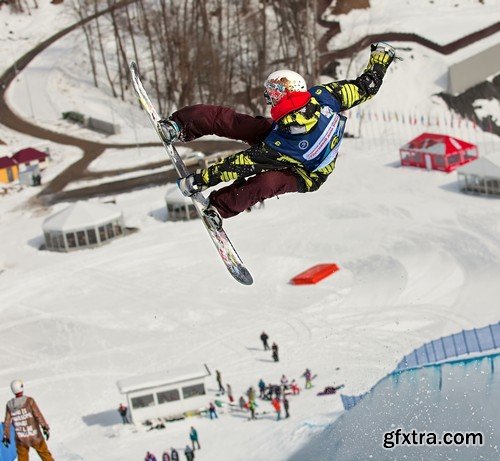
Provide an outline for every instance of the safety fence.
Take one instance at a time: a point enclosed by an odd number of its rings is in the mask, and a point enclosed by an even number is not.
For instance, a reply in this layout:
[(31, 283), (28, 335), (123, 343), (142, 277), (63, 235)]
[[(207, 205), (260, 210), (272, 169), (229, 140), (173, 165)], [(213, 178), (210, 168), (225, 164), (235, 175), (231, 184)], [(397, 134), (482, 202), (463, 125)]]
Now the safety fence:
[[(395, 152), (410, 140), (424, 133), (445, 134), (477, 145), (481, 156), (495, 155), (498, 150), (498, 136), (500, 136), (500, 123), (487, 114), (487, 107), (477, 103), (476, 113), (466, 118), (450, 110), (448, 111), (436, 108), (427, 111), (417, 110), (387, 108), (382, 105), (359, 105), (343, 113), (349, 118), (346, 127), (346, 136), (369, 142), (376, 140), (376, 146), (387, 152)], [(344, 155), (348, 153), (345, 144), (340, 152)]]
[[(430, 364), (469, 354), (480, 353), (500, 348), (500, 322), (477, 329), (466, 330), (426, 343), (405, 356), (392, 373), (408, 369), (421, 367)], [(342, 402), (345, 410), (349, 410), (373, 390), (377, 383), (368, 392), (355, 396), (351, 396), (341, 395)]]

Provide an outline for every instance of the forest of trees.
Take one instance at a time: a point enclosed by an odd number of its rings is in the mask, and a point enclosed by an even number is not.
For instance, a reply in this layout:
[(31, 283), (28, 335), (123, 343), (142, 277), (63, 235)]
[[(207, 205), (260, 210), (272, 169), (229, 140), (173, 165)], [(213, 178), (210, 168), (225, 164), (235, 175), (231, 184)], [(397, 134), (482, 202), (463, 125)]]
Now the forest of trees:
[(0, 9), (3, 5), (7, 5), (13, 13), (26, 13), (30, 14), (32, 9), (38, 8), (38, 0), (0, 0)]
[[(85, 39), (90, 65), (89, 71), (96, 86), (107, 85), (114, 96), (125, 99), (129, 90), (128, 62), (135, 59), (162, 113), (166, 113), (188, 104), (198, 103), (221, 104), (247, 108), (255, 112), (263, 110), (262, 84), (266, 76), (277, 67), (288, 67), (302, 73), (308, 79), (315, 80), (319, 72), (317, 43), (322, 31), (316, 20), (318, 12), (318, 0), (290, 0), (283, 2), (264, 0), (131, 0), (125, 5), (84, 24), (82, 28)], [(83, 19), (124, 0), (73, 0), (75, 13), (79, 19)]]

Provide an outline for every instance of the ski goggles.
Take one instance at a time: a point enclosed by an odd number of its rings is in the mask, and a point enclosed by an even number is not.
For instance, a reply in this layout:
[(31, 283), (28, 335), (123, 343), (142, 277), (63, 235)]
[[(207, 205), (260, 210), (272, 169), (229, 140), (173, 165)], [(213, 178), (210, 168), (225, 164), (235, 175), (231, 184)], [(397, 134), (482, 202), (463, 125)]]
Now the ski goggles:
[(274, 105), (284, 96), (286, 92), (286, 88), (283, 84), (271, 82), (267, 82), (265, 85), (264, 97), (267, 105)]

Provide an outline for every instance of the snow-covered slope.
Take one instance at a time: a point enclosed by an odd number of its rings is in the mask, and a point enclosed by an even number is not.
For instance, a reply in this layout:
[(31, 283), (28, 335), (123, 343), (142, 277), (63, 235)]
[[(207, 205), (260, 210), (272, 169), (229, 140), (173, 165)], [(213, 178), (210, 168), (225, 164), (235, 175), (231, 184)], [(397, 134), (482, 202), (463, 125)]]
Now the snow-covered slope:
[[(498, 416), (500, 409), (500, 380), (496, 370), (500, 362), (500, 355), (496, 355), (437, 365), (433, 365), (390, 375), (377, 385), (366, 401), (362, 401), (352, 410), (346, 413), (336, 422), (315, 437), (290, 459), (298, 461), (305, 459), (346, 461), (364, 459), (391, 461), (398, 459), (451, 459), (460, 461), (497, 459), (499, 455), (500, 423)], [(403, 440), (402, 432), (408, 434), (407, 439)]]
[[(196, 460), (285, 460), (342, 412), (338, 396), (319, 398), (314, 394), (327, 385), (344, 383), (348, 394), (364, 392), (392, 369), (405, 353), (436, 337), (498, 321), (498, 279), (500, 275), (500, 201), (459, 194), (455, 175), (398, 168), (398, 147), (420, 131), (445, 129), (364, 119), (359, 139), (345, 139), (335, 172), (321, 190), (312, 194), (292, 195), (269, 201), (265, 208), (227, 221), (226, 229), (255, 278), (253, 287), (238, 286), (226, 273), (199, 222), (163, 222), (155, 217), (162, 215), (164, 187), (151, 188), (113, 197), (124, 211), (127, 224), (140, 231), (99, 249), (62, 254), (39, 251), (42, 220), (65, 204), (45, 209), (24, 206), (32, 190), (0, 197), (0, 358), (0, 402), (10, 397), (9, 382), (18, 376), (25, 380), (27, 393), (35, 396), (53, 429), (49, 445), (57, 460), (140, 460), (148, 449), (158, 455), (170, 446), (184, 447), (191, 424), (199, 430), (202, 446)], [(121, 426), (116, 408), (123, 399), (116, 387), (117, 379), (185, 364), (206, 364), (221, 371), (237, 397), (261, 378), (277, 383), (282, 374), (297, 379), (307, 366), (316, 374), (315, 388), (290, 399), (291, 419), (275, 423), (269, 403), (259, 402), (259, 410), (269, 413), (252, 423), (238, 413), (224, 414), (217, 421), (195, 418), (170, 424), (162, 432)], [(443, 104), (432, 99), (447, 64), (441, 55), (416, 47), (417, 52), (390, 71), (379, 95), (364, 107), (374, 113), (399, 110), (450, 117)], [(500, 146), (497, 138), (457, 124), (445, 128), (451, 134), (479, 144), (480, 153), (499, 162)], [(316, 263), (336, 262), (342, 270), (315, 286), (292, 286), (287, 283), (292, 276)], [(281, 361), (276, 365), (260, 347), (259, 335), (264, 329), (280, 347)], [(145, 127), (138, 135), (148, 137), (151, 130)], [(453, 17), (465, 21), (459, 8)], [(354, 111), (350, 126), (358, 127)], [(359, 68), (367, 57), (359, 55)]]

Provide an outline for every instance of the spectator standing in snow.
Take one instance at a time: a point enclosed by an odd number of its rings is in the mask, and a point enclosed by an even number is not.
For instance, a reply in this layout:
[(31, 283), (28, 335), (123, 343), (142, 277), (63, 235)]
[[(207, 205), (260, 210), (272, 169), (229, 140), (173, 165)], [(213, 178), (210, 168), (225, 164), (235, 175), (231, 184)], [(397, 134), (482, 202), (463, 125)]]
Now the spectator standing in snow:
[(121, 403), (119, 406), (118, 411), (122, 419), (122, 423), (125, 424), (130, 424), (130, 422), (127, 415), (128, 409), (126, 406)]
[(273, 384), (269, 384), (265, 389), (265, 393), (263, 399), (271, 401), (273, 397), (274, 389), (275, 386)]
[(277, 416), (277, 420), (278, 422), (281, 418), (281, 406), (280, 401), (278, 398), (274, 398), (272, 401), (272, 405), (274, 408), (276, 412)]
[(198, 438), (198, 434), (195, 428), (193, 427), (191, 427), (190, 434), (189, 434), (192, 445), (193, 452), (195, 449), (195, 444), (196, 444), (198, 449), (202, 449), (201, 448)]
[(209, 407), (209, 416), (211, 420), (215, 418), (216, 420), (218, 417), (215, 406), (214, 405), (212, 402), (210, 402)]
[(277, 385), (275, 386), (274, 387), (274, 391), (275, 395), (278, 400), (281, 398), (282, 391), (281, 390), (281, 386)]
[(176, 449), (175, 448), (171, 448), (171, 461), (179, 461), (179, 455)]
[(278, 345), (274, 342), (273, 341), (272, 348), (272, 357), (275, 362), (278, 362), (279, 360), (278, 349)]
[(270, 349), (268, 344), (268, 340), (269, 336), (263, 331), (261, 335), (260, 336), (261, 342), (262, 340), (263, 346), (265, 351)]
[(242, 411), (245, 409), (246, 402), (243, 396), (240, 396), (239, 401), (239, 406)]
[(247, 394), (247, 396), (250, 402), (255, 400), (255, 391), (253, 387), (252, 386), (248, 389)]
[(300, 389), (295, 379), (293, 379), (290, 385), (293, 395), (295, 395), (300, 394)]
[(165, 451), (162, 456), (162, 461), (171, 461), (171, 459), (169, 453), (166, 451)]
[(10, 443), (10, 435), (11, 423), (14, 427), (17, 456), (18, 461), (28, 461), (29, 457), (29, 449), (33, 447), (43, 461), (54, 461), (45, 441), (49, 439), (50, 429), (47, 423), (33, 398), (24, 395), (24, 383), (20, 380), (15, 380), (11, 382), (11, 389), (15, 397), (8, 401), (6, 408), (2, 443), (6, 448)]
[(227, 384), (226, 386), (228, 398), (230, 403), (232, 403), (234, 402), (234, 398), (230, 384)]
[(289, 385), (288, 384), (288, 378), (283, 374), (280, 381), (283, 389), (283, 394), (284, 392), (284, 391), (288, 389)]
[(285, 418), (289, 418), (289, 402), (285, 395), (283, 398), (283, 405), (285, 412)]
[(222, 384), (222, 380), (221, 373), (219, 370), (216, 370), (216, 378), (219, 388), (219, 392), (223, 393), (224, 395), (225, 391), (225, 390)]
[(155, 456), (150, 452), (148, 451), (146, 454), (144, 461), (157, 461)]
[(248, 406), (251, 413), (251, 418), (252, 420), (256, 419), (255, 414), (255, 412), (257, 405), (255, 401), (250, 401)]
[(194, 453), (193, 449), (188, 445), (186, 445), (184, 452), (185, 456), (187, 461), (193, 461), (195, 456)]
[(305, 379), (305, 389), (310, 389), (312, 386), (312, 375), (311, 371), (307, 368), (306, 369), (303, 375), (302, 375)]
[(260, 379), (258, 383), (259, 390), (260, 394), (260, 398), (263, 399), (265, 394), (266, 385), (262, 378)]

